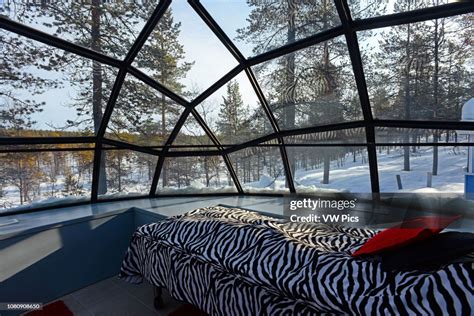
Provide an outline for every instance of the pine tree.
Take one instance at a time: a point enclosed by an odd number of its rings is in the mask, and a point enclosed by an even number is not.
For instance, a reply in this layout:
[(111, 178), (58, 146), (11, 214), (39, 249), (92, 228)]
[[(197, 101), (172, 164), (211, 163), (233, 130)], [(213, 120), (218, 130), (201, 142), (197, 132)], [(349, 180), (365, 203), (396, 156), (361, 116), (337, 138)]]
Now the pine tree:
[(2, 57), (0, 60), (0, 136), (23, 136), (25, 130), (31, 129), (36, 123), (32, 118), (33, 115), (42, 111), (45, 104), (34, 99), (26, 99), (21, 97), (21, 90), (31, 89), (34, 96), (42, 93), (49, 89), (60, 87), (62, 83), (60, 79), (50, 79), (37, 75), (38, 72), (51, 70), (62, 65), (62, 55), (58, 50), (42, 45), (35, 45), (33, 41), (13, 34), (4, 30), (0, 30), (0, 49), (2, 52)]
[(223, 142), (227, 144), (234, 144), (239, 142), (243, 138), (248, 131), (243, 130), (245, 123), (246, 117), (248, 117), (248, 107), (245, 106), (240, 91), (239, 85), (237, 81), (230, 81), (226, 87), (226, 95), (222, 97), (222, 102), (220, 106), (217, 124), (217, 129)]
[[(176, 93), (183, 95), (188, 95), (180, 81), (192, 67), (193, 62), (185, 62), (185, 53), (183, 45), (179, 41), (181, 22), (175, 22), (172, 14), (172, 10), (168, 9), (159, 22), (138, 56), (136, 60), (138, 67), (145, 69), (153, 78), (167, 87)], [(143, 95), (147, 98), (145, 111), (154, 112), (149, 116), (160, 115), (161, 126), (155, 126), (149, 121), (144, 123), (144, 127), (149, 130), (160, 131), (161, 145), (169, 134), (170, 129), (174, 127), (174, 123), (183, 107), (177, 105), (163, 95), (157, 96), (148, 91), (143, 91)], [(163, 187), (168, 186), (168, 165), (166, 161), (162, 168), (161, 176)], [(143, 133), (146, 139), (150, 134)], [(158, 114), (153, 111), (159, 110)], [(153, 105), (158, 103), (159, 107)]]

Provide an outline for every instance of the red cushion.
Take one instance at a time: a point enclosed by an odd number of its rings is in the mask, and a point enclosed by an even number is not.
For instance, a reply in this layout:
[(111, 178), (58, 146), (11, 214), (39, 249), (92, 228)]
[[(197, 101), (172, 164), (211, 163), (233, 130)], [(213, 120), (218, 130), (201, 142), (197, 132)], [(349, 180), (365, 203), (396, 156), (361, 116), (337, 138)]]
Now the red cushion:
[(74, 316), (65, 303), (61, 300), (59, 300), (44, 306), (42, 310), (38, 310), (32, 311), (27, 313), (26, 316)]
[(460, 218), (458, 214), (457, 216), (429, 216), (413, 218), (395, 226), (382, 231), (371, 238), (355, 252), (351, 255), (354, 257), (364, 255), (373, 255), (399, 248), (418, 241), (425, 240), (437, 234), (454, 221)]

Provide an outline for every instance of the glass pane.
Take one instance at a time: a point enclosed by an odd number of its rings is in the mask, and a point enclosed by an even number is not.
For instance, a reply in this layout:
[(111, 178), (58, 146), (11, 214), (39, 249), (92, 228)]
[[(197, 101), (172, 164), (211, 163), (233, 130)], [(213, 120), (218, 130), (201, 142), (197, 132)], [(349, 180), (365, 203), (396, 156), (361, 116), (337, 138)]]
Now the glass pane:
[(94, 0), (90, 1), (1, 1), (0, 6), (0, 14), (8, 18), (69, 41), (117, 58), (123, 59), (156, 6), (156, 2), (146, 1), (107, 1)]
[[(464, 176), (466, 172), (468, 156), (468, 151), (466, 146), (440, 146), (435, 148), (426, 146), (422, 147), (414, 146), (405, 147), (399, 146), (379, 146), (377, 149), (377, 157), (381, 192), (411, 192), (430, 193), (445, 192), (464, 193)], [(401, 189), (398, 188), (397, 179), (397, 175), (400, 176), (401, 184)], [(432, 176), (432, 183), (429, 188), (429, 172)]]
[(150, 189), (158, 158), (159, 157), (147, 154), (123, 149), (114, 149), (112, 150), (103, 150), (102, 154), (104, 158), (101, 164), (101, 169), (98, 190), (99, 198), (110, 198), (126, 196), (145, 195), (149, 194)]
[(145, 84), (131, 75), (127, 75), (114, 108), (109, 124), (106, 137), (138, 145), (151, 146), (159, 146), (164, 144), (169, 136), (184, 108), (167, 98), (156, 90)]
[[(210, 138), (208, 136), (192, 114), (190, 114), (181, 128), (179, 132), (172, 145), (214, 145)], [(187, 150), (192, 150), (194, 149), (188, 146)], [(205, 123), (208, 124), (208, 122)]]
[(236, 192), (235, 186), (222, 157), (223, 156), (198, 156), (196, 157), (172, 157), (166, 158), (161, 172), (159, 185), (157, 189), (157, 194), (208, 193), (213, 193)]
[(472, 97), (473, 81), (472, 62), (472, 45), (468, 44), (472, 39), (473, 20), (467, 15), (378, 29), (368, 37), (366, 32), (360, 32), (366, 39), (361, 42), (361, 50), (364, 56), (363, 62), (372, 109), (375, 118), (383, 119), (424, 120), (460, 120), (462, 105)]
[(0, 35), (2, 39), (0, 46), (3, 56), (2, 61), (2, 77), (0, 81), (0, 135), (5, 136), (27, 136), (31, 137), (44, 136), (75, 136), (92, 135), (99, 125), (105, 105), (116, 76), (115, 69), (61, 50), (53, 48), (0, 29)]
[(286, 177), (279, 147), (250, 147), (243, 150), (231, 153), (229, 157), (231, 161), (244, 192), (267, 192), (274, 193), (289, 192), (286, 182)]
[(236, 78), (225, 85), (218, 90), (203, 102), (196, 107), (197, 111), (204, 119), (213, 132), (222, 144), (236, 144), (251, 140), (274, 132), (268, 119), (245, 73), (241, 72)]
[(295, 1), (280, 0), (272, 1), (227, 1), (205, 0), (203, 4), (216, 21), (241, 51), (246, 56), (257, 55), (307, 37), (339, 25), (340, 21), (333, 1), (325, 0)]
[(51, 152), (29, 153), (0, 153), (0, 213), (15, 210), (19, 208), (33, 208), (42, 207), (54, 204), (64, 204), (89, 200), (90, 196), (92, 177), (93, 151), (75, 151), (73, 152)]
[(186, 1), (173, 1), (165, 14), (158, 23), (135, 60), (134, 65), (174, 92), (188, 99), (192, 99), (210, 86), (237, 65), (237, 61), (227, 50), (223, 45)]
[(298, 135), (289, 136), (284, 138), (285, 144), (308, 144), (331, 143), (366, 143), (365, 128), (355, 128), (353, 129), (347, 129), (337, 130), (315, 133), (304, 134)]
[(360, 19), (383, 15), (409, 11), (441, 5), (454, 2), (459, 2), (459, 0), (445, 0), (423, 1), (415, 1), (399, 0), (395, 1), (383, 0), (349, 0), (348, 3), (351, 13), (352, 19)]
[(321, 147), (287, 147), (287, 152), (293, 174), (295, 187), (298, 193), (318, 193), (341, 192), (364, 193), (371, 192), (371, 187), (369, 166), (366, 147)]
[(461, 143), (474, 141), (474, 138), (469, 139), (468, 131), (442, 130), (407, 128), (400, 128), (378, 127), (375, 129), (376, 143), (431, 143), (435, 142), (452, 143)]
[(281, 129), (286, 130), (362, 119), (361, 108), (350, 61), (344, 37), (338, 38), (289, 54), (253, 67), (259, 83), (276, 118)]

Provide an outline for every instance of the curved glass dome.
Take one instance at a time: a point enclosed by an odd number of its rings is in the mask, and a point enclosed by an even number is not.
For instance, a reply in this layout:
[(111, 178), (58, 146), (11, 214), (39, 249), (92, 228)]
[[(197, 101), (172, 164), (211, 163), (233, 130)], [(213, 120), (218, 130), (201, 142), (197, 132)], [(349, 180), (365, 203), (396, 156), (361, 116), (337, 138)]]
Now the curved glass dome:
[(0, 213), (4, 214), (67, 204), (186, 194), (261, 194), (346, 192), (361, 193), (399, 192), (440, 192), (463, 193), (470, 138), (474, 123), (461, 120), (462, 105), (474, 96), (473, 56), (473, 2), (433, 0), (334, 0), (221, 1), (217, 0), (159, 1), (42, 1), (0, 1), (1, 70), (0, 74)]

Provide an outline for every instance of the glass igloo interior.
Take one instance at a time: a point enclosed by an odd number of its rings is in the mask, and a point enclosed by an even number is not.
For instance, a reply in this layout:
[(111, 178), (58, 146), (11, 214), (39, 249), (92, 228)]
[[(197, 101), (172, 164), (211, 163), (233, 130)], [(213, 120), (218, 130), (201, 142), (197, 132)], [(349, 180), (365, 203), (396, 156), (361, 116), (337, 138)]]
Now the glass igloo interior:
[(353, 1), (109, 1), (93, 0), (85, 2), (27, 1), (3, 0), (0, 5), (2, 67), (0, 90), (0, 212), (4, 214), (61, 205), (160, 196), (254, 194), (396, 193), (403, 192), (464, 194), (464, 176), (468, 171), (468, 151), (473, 123), (461, 117), (462, 106), (473, 97), (473, 67), (472, 44), (473, 27), (472, 2), (375, 0)]
[(1, 316), (158, 315), (473, 315), (474, 219), (474, 1), (433, 0), (0, 0), (0, 312)]

